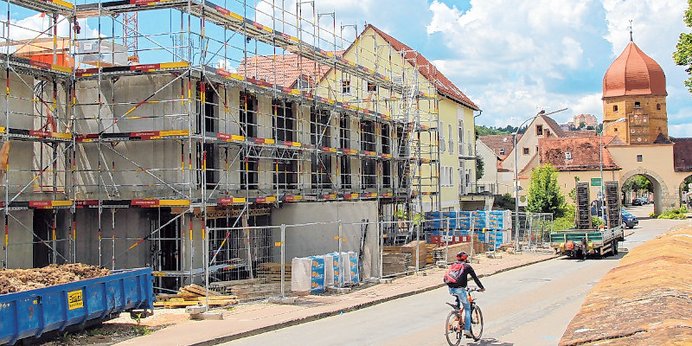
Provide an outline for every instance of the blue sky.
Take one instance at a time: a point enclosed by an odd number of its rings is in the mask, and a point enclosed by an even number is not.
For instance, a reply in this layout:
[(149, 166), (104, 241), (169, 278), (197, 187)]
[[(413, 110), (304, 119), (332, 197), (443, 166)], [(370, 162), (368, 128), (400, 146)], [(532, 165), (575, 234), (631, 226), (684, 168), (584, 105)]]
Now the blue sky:
[[(692, 95), (684, 88), (683, 81), (687, 77), (684, 68), (673, 64), (672, 57), (679, 32), (691, 30), (681, 22), (687, 1), (681, 0), (455, 0), (316, 0), (318, 12), (336, 12), (337, 24), (357, 24), (361, 30), (365, 23), (374, 24), (423, 54), (484, 110), (478, 123), (497, 126), (520, 123), (541, 109), (552, 110), (568, 107), (567, 111), (554, 116), (560, 122), (566, 122), (572, 115), (581, 113), (602, 114), (601, 91), (602, 77), (608, 67), (629, 41), (628, 22), (633, 19), (634, 39), (639, 47), (662, 66), (667, 76), (669, 131), (672, 136), (692, 136)], [(30, 24), (38, 20), (29, 12), (13, 7), (12, 19)], [(145, 15), (139, 20), (144, 30), (161, 26), (159, 18)], [(223, 5), (242, 13), (235, 0), (215, 0), (217, 4)], [(98, 23), (92, 20), (82, 24), (84, 31), (95, 32)], [(272, 0), (247, 0), (259, 8), (270, 5)], [(275, 4), (286, 3), (286, 8), (295, 9), (295, 0), (273, 0)], [(110, 31), (109, 25), (102, 22), (101, 33)], [(213, 36), (224, 37), (220, 31), (210, 31)], [(156, 16), (169, 15), (158, 12)]]

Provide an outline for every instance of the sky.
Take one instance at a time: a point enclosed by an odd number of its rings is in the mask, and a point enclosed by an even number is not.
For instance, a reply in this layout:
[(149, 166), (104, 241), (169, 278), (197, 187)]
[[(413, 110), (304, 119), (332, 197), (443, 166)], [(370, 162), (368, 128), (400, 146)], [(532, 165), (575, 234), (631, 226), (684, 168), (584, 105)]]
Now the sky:
[[(587, 113), (602, 117), (602, 78), (609, 65), (622, 51), (629, 40), (629, 27), (631, 19), (635, 43), (662, 66), (667, 78), (669, 133), (673, 137), (692, 136), (692, 96), (682, 83), (687, 77), (684, 68), (673, 63), (672, 56), (680, 32), (692, 30), (684, 26), (682, 17), (687, 5), (686, 0), (432, 0), (316, 0), (316, 13), (336, 12), (336, 26), (356, 24), (361, 31), (365, 23), (373, 24), (421, 53), (431, 61), (484, 111), (477, 120), (480, 124), (504, 127), (508, 124), (517, 125), (544, 108), (547, 112), (564, 108), (569, 110), (553, 115), (558, 122), (567, 122), (574, 114)], [(46, 21), (35, 14), (15, 9), (11, 13), (12, 21), (39, 27)], [(258, 9), (271, 12), (271, 4), (284, 3), (286, 9), (295, 9), (295, 0), (246, 0)], [(98, 23), (92, 20), (80, 23), (86, 34), (97, 32)], [(161, 26), (156, 18), (140, 17), (140, 24), (143, 28)], [(241, 13), (236, 0), (214, 0), (219, 4)], [(320, 24), (331, 27), (331, 20), (325, 16)], [(101, 22), (101, 32), (109, 32), (107, 23)], [(61, 33), (69, 29), (66, 24), (61, 26)], [(266, 23), (267, 18), (255, 18)], [(233, 61), (223, 64), (233, 66)]]

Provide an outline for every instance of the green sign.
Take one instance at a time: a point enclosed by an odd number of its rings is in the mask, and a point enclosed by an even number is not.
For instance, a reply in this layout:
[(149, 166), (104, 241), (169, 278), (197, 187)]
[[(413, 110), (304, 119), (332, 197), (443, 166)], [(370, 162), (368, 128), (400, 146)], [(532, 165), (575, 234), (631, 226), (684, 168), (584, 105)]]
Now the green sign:
[(601, 178), (591, 178), (591, 186), (601, 186), (601, 182), (602, 184)]

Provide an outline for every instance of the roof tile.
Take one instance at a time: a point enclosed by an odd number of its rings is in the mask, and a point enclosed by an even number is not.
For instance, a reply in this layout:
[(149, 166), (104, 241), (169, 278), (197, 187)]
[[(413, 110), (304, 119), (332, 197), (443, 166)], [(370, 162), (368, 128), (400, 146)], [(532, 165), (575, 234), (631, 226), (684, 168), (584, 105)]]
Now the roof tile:
[[(541, 163), (549, 163), (555, 167), (560, 171), (577, 171), (598, 170), (600, 167), (599, 142), (592, 137), (588, 136), (585, 137), (545, 138), (539, 139), (539, 150)], [(615, 163), (606, 145), (603, 149), (603, 170), (615, 170), (620, 168)], [(603, 137), (604, 143), (609, 143), (613, 139), (609, 136)]]

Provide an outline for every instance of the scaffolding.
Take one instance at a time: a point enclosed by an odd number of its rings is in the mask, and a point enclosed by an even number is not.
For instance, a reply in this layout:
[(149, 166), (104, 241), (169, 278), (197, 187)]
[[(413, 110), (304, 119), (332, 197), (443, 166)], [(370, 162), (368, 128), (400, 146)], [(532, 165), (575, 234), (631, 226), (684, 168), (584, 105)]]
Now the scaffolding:
[[(4, 119), (0, 127), (3, 145), (10, 145), (10, 163), (4, 171), (2, 212), (4, 217), (3, 266), (77, 262), (93, 263), (115, 269), (144, 263), (155, 268), (159, 287), (175, 287), (185, 282), (253, 278), (258, 260), (270, 262), (270, 235), (261, 228), (270, 226), (271, 211), (286, 204), (308, 201), (377, 201), (381, 220), (395, 221), (402, 212), (410, 223), (416, 214), (440, 209), (440, 174), (439, 95), (434, 82), (421, 77), (434, 74), (434, 66), (421, 64), (418, 51), (398, 50), (358, 32), (357, 26), (337, 26), (335, 13), (317, 13), (314, 1), (298, 1), (294, 9), (286, 8), (284, 1), (219, 0), (219, 5), (203, 0), (97, 1), (77, 6), (62, 0), (30, 1), (6, 0), (1, 61), (5, 69)], [(32, 30), (30, 39), (14, 39), (13, 31), (28, 31), (9, 16), (11, 10), (18, 7), (44, 14), (49, 22), (47, 30)], [(10, 246), (33, 250), (33, 263), (10, 264)], [(146, 26), (134, 25), (132, 21), (157, 20), (159, 32), (142, 32)], [(344, 32), (356, 31), (355, 42), (346, 48)], [(67, 37), (58, 37), (60, 25), (69, 26)], [(145, 231), (135, 230), (144, 223), (150, 225)], [(35, 53), (48, 48), (48, 56)], [(227, 231), (241, 227), (245, 233)]]

